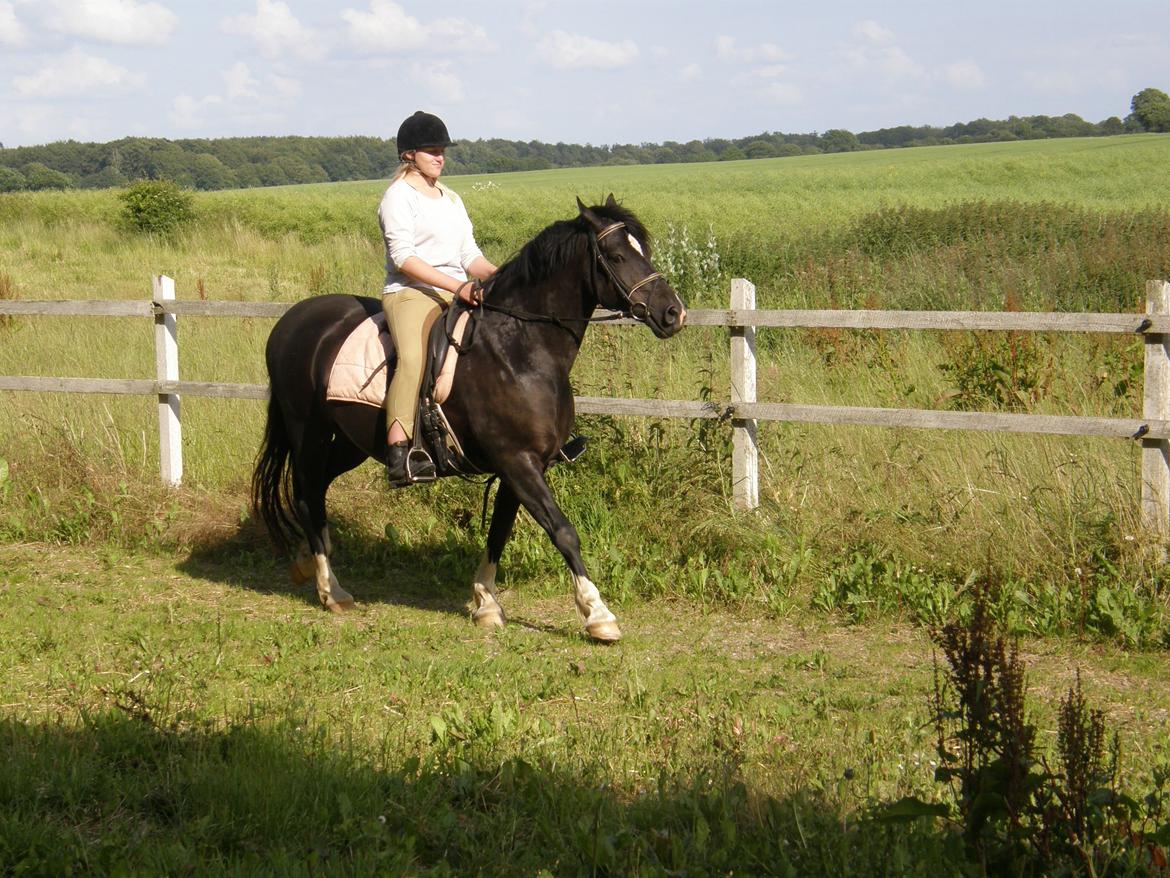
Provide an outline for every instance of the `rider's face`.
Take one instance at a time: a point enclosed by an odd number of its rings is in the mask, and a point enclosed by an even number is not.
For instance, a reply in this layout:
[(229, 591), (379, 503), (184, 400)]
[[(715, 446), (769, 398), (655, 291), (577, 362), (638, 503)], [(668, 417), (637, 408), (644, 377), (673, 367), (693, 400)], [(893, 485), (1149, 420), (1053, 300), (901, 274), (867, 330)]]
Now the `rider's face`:
[(416, 149), (414, 155), (414, 161), (420, 172), (429, 177), (436, 178), (441, 175), (445, 162), (446, 147), (426, 146)]

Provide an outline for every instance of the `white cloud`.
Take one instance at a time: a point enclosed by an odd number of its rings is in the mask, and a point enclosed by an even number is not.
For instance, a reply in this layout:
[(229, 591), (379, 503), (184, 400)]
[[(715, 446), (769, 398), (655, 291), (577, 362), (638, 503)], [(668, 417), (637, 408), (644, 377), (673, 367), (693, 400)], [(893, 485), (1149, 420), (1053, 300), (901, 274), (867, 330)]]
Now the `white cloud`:
[(884, 45), (892, 43), (894, 39), (894, 33), (889, 29), (872, 20), (863, 20), (855, 24), (852, 30), (853, 36), (871, 44)]
[(300, 97), (302, 93), (302, 87), (299, 81), (291, 78), (274, 74), (271, 74), (266, 77), (266, 81), (269, 87), (274, 91), (277, 98), (284, 100), (289, 100)]
[(681, 69), (679, 73), (679, 79), (684, 82), (690, 82), (695, 81), (701, 78), (703, 72), (701, 66), (695, 63), (690, 63)]
[(791, 60), (794, 56), (771, 43), (763, 43), (757, 46), (749, 47), (739, 47), (734, 36), (722, 35), (715, 39), (715, 52), (718, 59), (722, 60), (748, 64), (763, 62), (774, 62)]
[(960, 61), (949, 65), (945, 68), (944, 73), (947, 82), (955, 88), (964, 89), (980, 89), (986, 84), (986, 76), (978, 65), (970, 61)]
[(227, 33), (243, 36), (254, 41), (264, 56), (271, 58), (279, 57), (287, 52), (308, 59), (320, 58), (325, 52), (320, 36), (297, 19), (287, 4), (278, 0), (257, 0), (255, 15), (243, 14), (226, 18), (220, 21), (220, 28)]
[(495, 48), (483, 28), (463, 18), (448, 17), (425, 23), (412, 16), (399, 4), (390, 0), (370, 0), (368, 11), (346, 8), (340, 15), (347, 22), (349, 42), (359, 51), (377, 53), (426, 49), (449, 51), (483, 51)]
[(173, 100), (170, 115), (171, 122), (178, 128), (197, 129), (205, 125), (210, 115), (238, 118), (256, 118), (255, 113), (280, 112), (301, 94), (301, 86), (298, 80), (273, 74), (257, 77), (247, 63), (238, 62), (222, 73), (223, 93), (208, 94), (199, 99), (183, 93)]
[(26, 33), (16, 16), (14, 6), (7, 2), (0, 2), (0, 45), (15, 47), (23, 45), (26, 40)]
[(751, 77), (763, 79), (771, 79), (780, 77), (785, 75), (789, 72), (789, 68), (784, 65), (768, 65), (755, 68), (750, 72)]
[(128, 45), (147, 45), (166, 41), (174, 30), (178, 17), (166, 7), (156, 2), (138, 2), (134, 0), (48, 0), (41, 8), (46, 26), (51, 30), (68, 35), (110, 43)]
[(465, 98), (462, 81), (456, 73), (452, 71), (451, 66), (448, 62), (441, 62), (433, 65), (429, 65), (426, 70), (412, 73), (411, 79), (431, 97), (440, 102), (448, 104), (461, 103)]
[(223, 99), (218, 96), (210, 95), (200, 99), (196, 99), (182, 93), (173, 100), (170, 115), (170, 120), (177, 128), (194, 130), (202, 127), (206, 122), (208, 110), (223, 103)]
[(260, 97), (259, 87), (260, 83), (252, 74), (247, 64), (243, 62), (238, 62), (222, 74), (226, 89), (226, 99), (233, 102), (243, 100), (256, 99)]
[(631, 64), (639, 55), (638, 47), (632, 40), (624, 40), (619, 43), (608, 42), (580, 35), (557, 30), (545, 36), (539, 44), (537, 53), (539, 58), (552, 67), (559, 70), (592, 69), (602, 70), (619, 68)]
[(762, 97), (769, 102), (787, 105), (800, 104), (804, 98), (802, 90), (796, 85), (788, 83), (772, 83), (760, 91)]
[(15, 77), (13, 81), (17, 93), (23, 97), (46, 98), (56, 98), (117, 93), (140, 88), (145, 84), (145, 78), (103, 58), (86, 54), (76, 49), (55, 59), (45, 67), (31, 75)]
[(903, 49), (894, 43), (895, 37), (894, 33), (876, 22), (867, 20), (855, 24), (851, 32), (856, 41), (843, 47), (841, 51), (847, 64), (856, 72), (869, 75), (876, 74), (888, 79), (918, 78), (925, 75), (926, 70)]

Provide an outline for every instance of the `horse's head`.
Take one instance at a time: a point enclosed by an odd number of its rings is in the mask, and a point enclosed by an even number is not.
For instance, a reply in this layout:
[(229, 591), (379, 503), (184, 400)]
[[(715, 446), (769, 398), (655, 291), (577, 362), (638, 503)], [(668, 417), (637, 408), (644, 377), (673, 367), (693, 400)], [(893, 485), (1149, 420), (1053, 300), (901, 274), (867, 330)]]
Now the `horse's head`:
[(599, 304), (646, 323), (658, 338), (668, 338), (683, 328), (687, 310), (679, 296), (651, 265), (648, 235), (643, 227), (632, 214), (619, 206), (611, 194), (604, 205), (588, 208), (578, 199), (579, 214), (590, 230), (590, 246), (601, 277), (597, 290)]

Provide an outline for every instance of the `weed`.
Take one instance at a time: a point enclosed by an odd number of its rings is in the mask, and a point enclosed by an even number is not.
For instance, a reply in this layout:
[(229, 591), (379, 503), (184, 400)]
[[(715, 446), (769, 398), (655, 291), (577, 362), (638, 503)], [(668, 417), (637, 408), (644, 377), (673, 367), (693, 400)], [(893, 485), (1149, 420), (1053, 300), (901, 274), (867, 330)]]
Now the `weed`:
[(1051, 357), (1046, 355), (1042, 340), (1034, 333), (1005, 332), (992, 334), (972, 333), (947, 345), (951, 360), (939, 366), (956, 387), (945, 395), (949, 407), (957, 409), (1029, 410), (1047, 395), (1052, 382), (1053, 364)]
[(1141, 802), (1120, 793), (1118, 735), (1106, 751), (1107, 730), (1104, 712), (1087, 707), (1079, 676), (1060, 704), (1056, 745), (1059, 769), (1052, 770), (1037, 745), (1037, 731), (1025, 705), (1025, 671), (1017, 644), (1009, 644), (993, 619), (991, 608), (996, 585), (985, 580), (975, 589), (973, 610), (965, 623), (953, 622), (936, 629), (932, 635), (946, 662), (946, 670), (935, 667), (935, 686), (931, 704), (937, 738), (938, 767), (934, 777), (949, 790), (948, 803), (931, 803), (911, 796), (874, 808), (879, 822), (950, 818), (962, 832), (966, 860), (985, 874), (1042, 875), (1057, 874), (1161, 874), (1167, 868), (1165, 847), (1170, 838), (1170, 812), (1162, 795), (1166, 775), (1156, 769), (1154, 791)]

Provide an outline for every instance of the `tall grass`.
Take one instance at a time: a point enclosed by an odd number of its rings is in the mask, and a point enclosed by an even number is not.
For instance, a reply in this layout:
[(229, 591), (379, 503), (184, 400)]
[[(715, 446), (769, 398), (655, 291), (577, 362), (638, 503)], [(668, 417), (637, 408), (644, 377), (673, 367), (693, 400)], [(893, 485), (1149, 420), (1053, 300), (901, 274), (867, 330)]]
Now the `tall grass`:
[[(701, 602), (757, 602), (780, 614), (810, 603), (856, 616), (871, 604), (929, 620), (941, 593), (957, 608), (968, 573), (993, 565), (1016, 584), (1015, 618), (1037, 630), (1094, 630), (1149, 646), (1170, 635), (1162, 570), (1137, 524), (1137, 451), (1123, 442), (762, 424), (762, 508), (754, 517), (730, 512), (726, 427), (717, 424), (581, 418), (581, 428), (597, 438), (585, 462), (554, 477), (569, 514), (581, 527), (596, 577), (620, 599), (679, 592)], [(457, 180), (487, 255), (499, 263), (548, 222), (571, 215), (577, 194), (591, 202), (613, 191), (656, 232), (658, 261), (693, 306), (724, 307), (729, 278), (744, 275), (757, 284), (761, 307), (1137, 310), (1146, 278), (1170, 274), (1169, 138), (1151, 136), (914, 150), (711, 165), (559, 171)], [(113, 193), (0, 196), (0, 276), (22, 298), (144, 298), (154, 271), (174, 275), (180, 297), (290, 301), (330, 290), (377, 294), (384, 258), (373, 211), (383, 182), (199, 194), (196, 224), (171, 239), (136, 237), (119, 230)], [(263, 414), (254, 403), (184, 399), (187, 487), (176, 502), (119, 486), (152, 484), (157, 453), (153, 407), (148, 400), (0, 395), (0, 454), (9, 464), (1, 535), (11, 539), (125, 540), (132, 531), (185, 547), (237, 527)], [(1121, 338), (766, 330), (760, 332), (760, 398), (767, 401), (929, 408), (953, 407), (1132, 416), (1140, 409), (1141, 346)], [(724, 399), (729, 395), (725, 332), (694, 327), (665, 345), (638, 331), (592, 329), (573, 377), (579, 394)], [(23, 319), (0, 327), (0, 373), (144, 377), (153, 373), (151, 333), (141, 321)], [(376, 558), (387, 526), (405, 539), (426, 528), (478, 533), (476, 490), (456, 484), (387, 497), (372, 466), (342, 478), (330, 499), (343, 525)], [(261, 383), (268, 320), (182, 319), (180, 373), (185, 379)], [(514, 582), (561, 577), (559, 560), (536, 528), (521, 528), (507, 561)], [(1118, 610), (1116, 592), (1138, 597)]]

